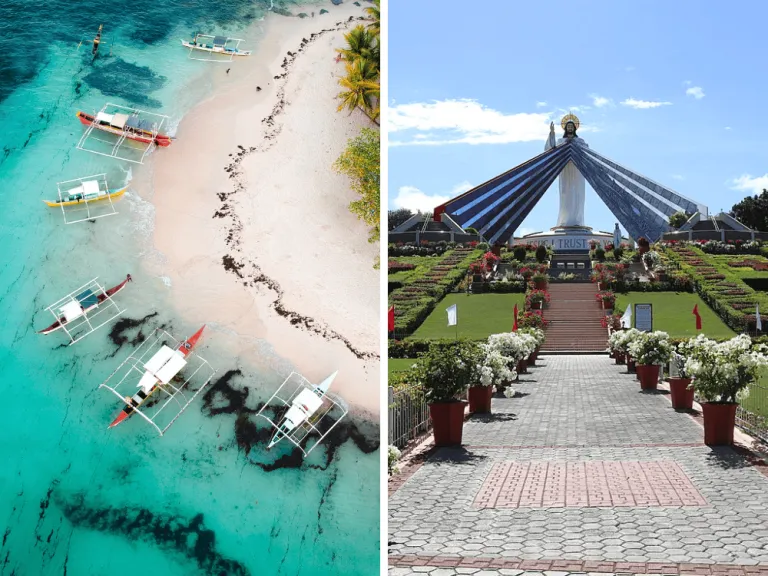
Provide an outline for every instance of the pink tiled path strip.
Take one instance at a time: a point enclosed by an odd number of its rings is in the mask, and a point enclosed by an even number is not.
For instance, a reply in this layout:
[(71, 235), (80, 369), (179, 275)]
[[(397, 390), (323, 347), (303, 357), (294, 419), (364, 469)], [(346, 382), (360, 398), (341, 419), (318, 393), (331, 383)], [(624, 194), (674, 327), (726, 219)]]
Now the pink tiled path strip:
[(536, 461), (517, 462), (511, 461), (495, 463), (473, 502), (475, 506), (481, 508), (540, 508), (563, 507), (654, 507), (677, 506), (704, 506), (708, 504), (678, 464), (670, 460), (654, 461), (590, 461), (568, 462)]

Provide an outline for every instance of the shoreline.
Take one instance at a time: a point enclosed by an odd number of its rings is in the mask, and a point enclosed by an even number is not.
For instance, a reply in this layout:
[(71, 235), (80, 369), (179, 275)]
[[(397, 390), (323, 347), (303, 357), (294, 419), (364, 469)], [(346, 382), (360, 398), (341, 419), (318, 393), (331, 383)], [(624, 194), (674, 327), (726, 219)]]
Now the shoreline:
[(214, 95), (196, 106), (180, 121), (174, 145), (158, 154), (142, 180), (147, 179), (155, 212), (154, 247), (164, 262), (148, 262), (153, 275), (169, 277), (172, 301), (183, 302), (183, 318), (211, 323), (218, 339), (243, 361), (270, 366), (258, 341), (264, 341), (310, 380), (318, 382), (338, 368), (339, 375), (332, 389), (351, 405), (352, 413), (379, 419), (378, 271), (372, 268), (379, 247), (367, 243), (367, 227), (346, 209), (353, 196), (346, 178), (335, 173), (331, 165), (361, 128), (369, 125), (365, 116), (336, 111), (337, 78), (344, 69), (333, 48), (343, 45), (343, 33), (357, 24), (365, 8), (347, 4), (329, 7), (329, 13), (304, 20), (270, 13), (262, 23), (265, 33), (249, 62), (233, 62), (213, 72)]

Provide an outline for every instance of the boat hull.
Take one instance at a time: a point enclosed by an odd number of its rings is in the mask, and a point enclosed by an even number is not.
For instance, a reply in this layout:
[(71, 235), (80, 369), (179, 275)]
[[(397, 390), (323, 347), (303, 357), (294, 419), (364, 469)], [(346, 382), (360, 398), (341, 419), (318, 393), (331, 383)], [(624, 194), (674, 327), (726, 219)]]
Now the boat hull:
[(181, 40), (182, 46), (191, 50), (193, 50), (226, 56), (250, 56), (252, 53), (252, 51), (243, 51), (239, 50), (235, 51), (227, 51), (219, 49), (212, 48), (208, 48), (203, 46), (198, 45), (194, 45), (185, 40)]
[[(47, 328), (37, 332), (39, 334), (47, 335), (62, 329), (68, 323), (59, 319)], [(106, 291), (106, 296), (111, 297), (115, 295), (123, 289), (127, 283), (132, 280), (129, 273), (124, 281)], [(105, 300), (105, 295), (101, 293), (98, 297), (97, 303), (84, 309), (85, 313), (95, 308)]]
[(80, 122), (87, 126), (93, 125), (95, 129), (112, 134), (117, 136), (121, 136), (125, 135), (126, 139), (148, 144), (154, 143), (161, 147), (166, 147), (170, 146), (172, 142), (172, 138), (163, 134), (159, 134), (155, 137), (149, 132), (143, 130), (127, 131), (114, 127), (108, 125), (94, 124), (94, 117), (78, 110), (77, 115)]
[[(122, 196), (127, 191), (128, 187), (127, 186), (123, 188), (111, 191), (106, 195), (88, 201), (91, 202), (95, 202), (109, 199), (113, 199)], [(85, 203), (83, 199), (72, 201), (51, 201), (43, 200), (50, 207), (70, 206)]]
[[(145, 395), (141, 389), (133, 398), (126, 399), (126, 405), (109, 426), (108, 428), (113, 428), (128, 419), (135, 411), (139, 407), (159, 388), (155, 384)], [(198, 342), (206, 326), (204, 324), (200, 329), (189, 338), (181, 343), (176, 350), (186, 357), (190, 354)]]

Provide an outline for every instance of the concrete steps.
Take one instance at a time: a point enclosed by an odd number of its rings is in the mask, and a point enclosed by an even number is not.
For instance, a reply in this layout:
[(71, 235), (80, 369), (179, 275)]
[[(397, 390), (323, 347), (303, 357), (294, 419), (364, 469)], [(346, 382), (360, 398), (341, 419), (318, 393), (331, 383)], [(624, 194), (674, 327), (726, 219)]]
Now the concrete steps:
[(591, 283), (563, 283), (561, 284), (550, 284), (549, 289), (551, 301), (545, 312), (545, 317), (549, 323), (546, 333), (546, 340), (541, 349), (542, 354), (552, 354), (572, 352), (577, 353), (601, 353), (607, 349), (607, 332), (600, 324), (606, 312), (598, 308), (595, 298), (597, 287)]

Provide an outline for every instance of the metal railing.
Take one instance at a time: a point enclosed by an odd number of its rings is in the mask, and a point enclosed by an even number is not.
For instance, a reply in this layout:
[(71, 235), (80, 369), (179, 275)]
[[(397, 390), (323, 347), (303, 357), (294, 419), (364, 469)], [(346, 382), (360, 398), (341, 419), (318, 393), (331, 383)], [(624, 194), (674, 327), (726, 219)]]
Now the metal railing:
[(430, 430), (431, 422), (429, 408), (425, 400), (423, 391), (419, 385), (410, 385), (396, 391), (390, 386), (388, 390), (388, 443), (401, 449), (414, 439)]
[(742, 400), (737, 408), (736, 417), (736, 425), (762, 441), (768, 444), (768, 387), (759, 381), (752, 383), (749, 387), (749, 393), (748, 397)]

